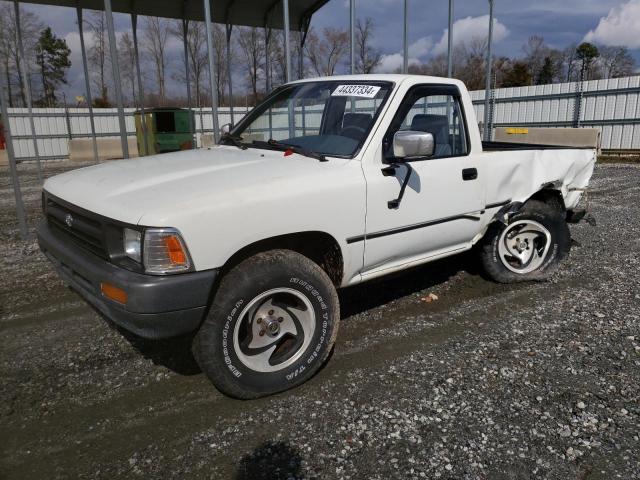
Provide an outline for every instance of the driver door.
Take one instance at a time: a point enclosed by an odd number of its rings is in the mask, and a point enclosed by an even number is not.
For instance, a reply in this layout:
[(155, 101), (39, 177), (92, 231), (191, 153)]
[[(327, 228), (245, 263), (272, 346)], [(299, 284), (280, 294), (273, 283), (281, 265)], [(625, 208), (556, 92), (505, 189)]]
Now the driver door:
[[(413, 263), (420, 263), (431, 257), (468, 248), (480, 228), (479, 214), (482, 209), (481, 183), (477, 171), (477, 156), (471, 155), (466, 123), (459, 92), (456, 86), (419, 85), (409, 89), (373, 158), (363, 165), (367, 184), (367, 210), (363, 278)], [(404, 163), (400, 162), (393, 166), (393, 135), (399, 130), (414, 130), (432, 133), (435, 141), (434, 154), (427, 158), (416, 158)], [(407, 162), (413, 169), (400, 205), (395, 209), (388, 202), (397, 199), (408, 169)]]

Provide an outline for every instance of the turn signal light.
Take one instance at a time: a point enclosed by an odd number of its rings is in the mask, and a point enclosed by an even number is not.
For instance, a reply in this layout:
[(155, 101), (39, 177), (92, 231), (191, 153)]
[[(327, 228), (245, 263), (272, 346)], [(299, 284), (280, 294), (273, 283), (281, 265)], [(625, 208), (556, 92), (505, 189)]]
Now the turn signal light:
[(182, 272), (190, 270), (191, 264), (187, 248), (178, 231), (172, 228), (149, 228), (145, 230), (143, 246), (143, 263), (146, 273), (155, 274), (169, 274)]
[(181, 243), (179, 239), (176, 235), (169, 235), (164, 238), (164, 242), (167, 249), (168, 257), (170, 261), (173, 265), (184, 265), (187, 263), (187, 259), (186, 254), (183, 249)]
[(127, 293), (123, 290), (110, 284), (106, 283), (101, 283), (101, 291), (102, 295), (114, 301), (124, 305), (127, 303), (128, 297)]

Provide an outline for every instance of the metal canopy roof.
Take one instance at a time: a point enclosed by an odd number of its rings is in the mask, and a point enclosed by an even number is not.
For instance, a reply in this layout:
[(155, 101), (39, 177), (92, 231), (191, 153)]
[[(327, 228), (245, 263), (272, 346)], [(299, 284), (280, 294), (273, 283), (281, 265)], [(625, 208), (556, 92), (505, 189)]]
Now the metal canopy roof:
[[(255, 27), (261, 27), (268, 26), (274, 28), (283, 29), (282, 0), (211, 0), (212, 20), (216, 23)], [(203, 0), (112, 0), (112, 8), (114, 12), (130, 14), (134, 13), (139, 15), (200, 21), (204, 21), (204, 9)], [(303, 30), (310, 16), (330, 0), (291, 0), (289, 5), (290, 19), (290, 29), (295, 30)], [(23, 3), (58, 6), (96, 10), (104, 10), (104, 2), (100, 0), (28, 0)]]

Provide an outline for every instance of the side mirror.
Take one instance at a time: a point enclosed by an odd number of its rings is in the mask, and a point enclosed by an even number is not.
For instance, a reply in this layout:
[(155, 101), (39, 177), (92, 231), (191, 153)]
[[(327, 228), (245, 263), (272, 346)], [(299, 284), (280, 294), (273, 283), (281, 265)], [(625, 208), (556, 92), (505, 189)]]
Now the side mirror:
[(224, 135), (228, 134), (233, 126), (231, 123), (229, 123), (222, 125), (220, 128), (220, 132), (223, 136)]
[(433, 156), (435, 149), (435, 142), (433, 134), (428, 132), (408, 130), (403, 130), (395, 133), (393, 140), (393, 155), (398, 159), (409, 159), (419, 157), (428, 157)]

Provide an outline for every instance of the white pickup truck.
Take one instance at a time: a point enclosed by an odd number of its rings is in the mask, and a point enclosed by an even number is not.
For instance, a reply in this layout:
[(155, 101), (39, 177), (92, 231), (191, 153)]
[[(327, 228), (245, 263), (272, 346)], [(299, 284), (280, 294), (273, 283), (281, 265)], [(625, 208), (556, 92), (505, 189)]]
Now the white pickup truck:
[(462, 83), (452, 79), (399, 75), (361, 75), (302, 80), (278, 88), (234, 127), (226, 126), (220, 144), (210, 148), (107, 163), (65, 173), (47, 180), (43, 190), (44, 219), (38, 230), (39, 245), (66, 282), (111, 321), (145, 338), (160, 338), (195, 332), (193, 350), (200, 367), (220, 391), (236, 398), (254, 398), (290, 388), (310, 378), (326, 360), (337, 336), (340, 313), (337, 289), (475, 248), (488, 275), (500, 283), (546, 279), (570, 249), (569, 221), (577, 221), (585, 213), (576, 209), (593, 171), (597, 150), (481, 142), (470, 96)]

